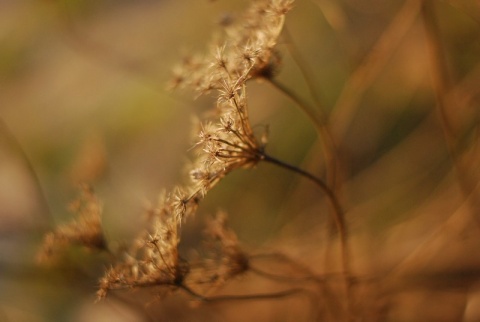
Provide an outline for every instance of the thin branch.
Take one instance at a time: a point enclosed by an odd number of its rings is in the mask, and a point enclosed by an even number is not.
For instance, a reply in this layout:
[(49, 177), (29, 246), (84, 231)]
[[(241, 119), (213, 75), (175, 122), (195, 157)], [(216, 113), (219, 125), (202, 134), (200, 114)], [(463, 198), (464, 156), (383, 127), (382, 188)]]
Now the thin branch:
[(295, 44), (294, 39), (290, 34), (286, 25), (283, 29), (283, 36), (286, 42), (285, 43), (291, 57), (292, 57), (300, 71), (305, 81), (308, 90), (317, 107), (317, 110), (320, 114), (321, 118), (325, 118), (328, 113), (322, 103), (318, 92), (315, 87), (315, 82), (313, 74), (311, 72), (311, 68), (308, 67), (300, 53)]
[(403, 5), (390, 24), (376, 42), (368, 54), (347, 80), (334, 108), (331, 117), (332, 122), (335, 126), (334, 131), (338, 140), (342, 138), (350, 125), (354, 115), (355, 109), (366, 90), (367, 90), (378, 76), (409, 29), (414, 22), (420, 9), (421, 0), (406, 0)]
[(346, 227), (344, 217), (344, 212), (334, 192), (328, 187), (324, 181), (318, 178), (310, 173), (295, 166), (289, 164), (270, 156), (266, 154), (262, 154), (262, 160), (266, 162), (271, 163), (280, 167), (288, 170), (298, 174), (308, 179), (316, 184), (326, 195), (333, 209), (337, 228), (342, 240), (346, 240)]
[(277, 80), (269, 78), (268, 81), (272, 85), (295, 103), (310, 120), (313, 124), (319, 136), (319, 138), (325, 158), (326, 174), (327, 182), (331, 187), (335, 187), (337, 172), (337, 162), (338, 157), (335, 144), (331, 133), (327, 126), (326, 120), (323, 114), (319, 117), (313, 112), (315, 108), (286, 86), (281, 83)]
[(313, 281), (318, 283), (322, 283), (324, 282), (324, 278), (322, 277), (313, 275), (309, 276), (288, 276), (276, 274), (264, 271), (251, 265), (249, 267), (249, 271), (255, 274), (265, 278), (277, 281), (290, 283), (307, 282), (311, 282)]
[(478, 183), (461, 162), (461, 152), (458, 145), (458, 134), (455, 130), (448, 116), (448, 112), (454, 110), (458, 106), (453, 106), (452, 101), (448, 101), (448, 96), (453, 90), (452, 82), (449, 75), (445, 55), (443, 51), (441, 37), (434, 9), (434, 5), (432, 1), (427, 0), (423, 2), (421, 9), (421, 15), (425, 30), (430, 57), (430, 65), (433, 89), (435, 93), (437, 110), (449, 154), (452, 161), (459, 186), (465, 199), (469, 204), (471, 217), (476, 224), (480, 229), (480, 218), (476, 214), (476, 210), (480, 202), (480, 197), (476, 189)]
[(314, 125), (317, 131), (320, 133), (325, 121), (324, 119), (317, 116), (314, 112), (315, 108), (289, 88), (277, 80), (273, 78), (267, 78), (266, 80), (273, 86), (278, 90), (284, 94), (295, 103), (310, 120)]
[(335, 194), (322, 180), (307, 172), (295, 166), (286, 163), (270, 156), (264, 153), (262, 159), (265, 161), (298, 174), (308, 179), (313, 182), (325, 193), (330, 204), (333, 210), (334, 219), (340, 240), (341, 254), (341, 260), (343, 272), (345, 279), (348, 303), (351, 295), (351, 288), (352, 284), (351, 277), (351, 272), (349, 255), (348, 236), (345, 220), (344, 212)]
[(212, 302), (235, 301), (244, 301), (267, 300), (274, 300), (288, 297), (302, 293), (306, 292), (306, 290), (301, 288), (295, 288), (283, 291), (278, 292), (266, 293), (248, 294), (244, 295), (224, 295), (207, 297), (200, 294), (194, 291), (186, 285), (180, 285), (179, 287), (183, 290), (190, 295), (203, 302)]
[(310, 173), (293, 165), (284, 162), (264, 153), (262, 155), (262, 160), (276, 165), (280, 167), (288, 170), (298, 174), (312, 181), (321, 188), (331, 202), (334, 207), (335, 212), (344, 213), (340, 206), (333, 191), (330, 189), (324, 181)]
[(37, 174), (30, 160), (21, 145), (10, 130), (2, 119), (0, 119), (0, 133), (7, 141), (7, 142), (14, 151), (21, 159), (32, 179), (35, 190), (41, 211), (41, 215), (43, 216), (47, 223), (40, 223), (42, 228), (50, 227), (53, 223), (51, 216), (51, 211), (46, 197), (39, 179)]
[(277, 252), (273, 252), (269, 253), (263, 253), (251, 255), (250, 254), (249, 259), (253, 260), (258, 259), (273, 259), (282, 262), (286, 263), (292, 267), (306, 275), (314, 275), (314, 273), (308, 266), (301, 264), (298, 260), (294, 259), (283, 253)]

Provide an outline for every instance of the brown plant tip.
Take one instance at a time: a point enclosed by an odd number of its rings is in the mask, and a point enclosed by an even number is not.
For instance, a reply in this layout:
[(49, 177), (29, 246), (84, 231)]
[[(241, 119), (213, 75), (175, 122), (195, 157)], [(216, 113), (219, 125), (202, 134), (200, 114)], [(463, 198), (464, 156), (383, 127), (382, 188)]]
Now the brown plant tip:
[[(243, 77), (245, 81), (251, 78), (260, 77), (273, 77), (274, 71), (278, 70), (280, 63), (279, 54), (274, 50), (283, 27), (286, 13), (293, 7), (293, 0), (287, 0), (274, 1), (270, 0), (262, 1), (253, 1), (243, 15), (224, 28), (224, 36), (213, 45), (211, 54), (201, 58), (188, 57), (178, 66), (174, 69), (173, 76), (169, 87), (173, 89), (188, 87), (192, 88), (201, 95), (208, 93), (214, 89), (221, 90), (225, 80), (230, 80), (239, 76)], [(242, 85), (242, 81), (237, 83), (238, 87)]]
[(227, 281), (234, 277), (242, 274), (248, 271), (250, 265), (248, 256), (241, 247), (236, 234), (232, 229), (228, 227), (227, 218), (227, 214), (221, 211), (219, 211), (216, 216), (210, 219), (205, 231), (206, 235), (206, 243), (212, 253), (213, 262), (216, 267), (216, 279), (223, 282)]
[(188, 204), (196, 205), (224, 176), (237, 169), (253, 167), (264, 158), (264, 149), (267, 141), (265, 132), (259, 141), (254, 134), (248, 113), (246, 84), (248, 80), (254, 78), (272, 78), (279, 67), (281, 59), (275, 47), (283, 27), (286, 13), (292, 8), (292, 0), (264, 0), (252, 2), (243, 15), (224, 28), (224, 36), (212, 46), (211, 52), (203, 57), (197, 56), (186, 57), (181, 64), (174, 69), (174, 76), (171, 84), (172, 88), (191, 87), (200, 95), (215, 91), (217, 100), (215, 106), (216, 113), (202, 122), (197, 133), (195, 146), (198, 153), (189, 170), (191, 185), (176, 192), (174, 207), (178, 216), (184, 218), (189, 209)]
[(146, 287), (166, 286), (173, 287), (182, 283), (189, 270), (188, 265), (179, 258), (178, 245), (180, 241), (179, 232), (180, 224), (183, 216), (178, 214), (188, 211), (188, 205), (180, 191), (176, 197), (163, 193), (159, 199), (159, 205), (153, 210), (149, 211), (149, 228), (139, 234), (126, 252), (120, 255), (116, 264), (111, 267), (99, 281), (99, 289), (97, 293), (98, 300), (102, 299), (112, 290)]
[(101, 224), (102, 206), (92, 190), (89, 186), (85, 185), (81, 187), (81, 193), (79, 197), (71, 203), (70, 210), (76, 214), (76, 218), (69, 223), (58, 226), (54, 231), (45, 235), (42, 246), (37, 254), (37, 258), (38, 262), (47, 262), (55, 258), (62, 249), (74, 245), (86, 247), (88, 249), (107, 250), (107, 244), (102, 229)]
[(224, 28), (224, 36), (212, 48), (211, 53), (202, 58), (195, 56), (185, 58), (180, 66), (174, 68), (174, 78), (171, 84), (173, 88), (184, 87), (191, 87), (200, 95), (216, 91), (217, 97), (214, 116), (204, 121), (200, 126), (195, 145), (198, 154), (189, 171), (192, 182), (190, 192), (177, 197), (177, 213), (184, 213), (188, 202), (195, 199), (199, 200), (225, 176), (236, 169), (253, 167), (265, 157), (263, 152), (267, 141), (265, 132), (259, 141), (253, 132), (248, 113), (246, 84), (250, 78), (272, 78), (279, 67), (281, 59), (275, 48), (279, 36), (284, 24), (285, 15), (292, 7), (293, 0), (264, 0), (254, 1), (241, 17)]

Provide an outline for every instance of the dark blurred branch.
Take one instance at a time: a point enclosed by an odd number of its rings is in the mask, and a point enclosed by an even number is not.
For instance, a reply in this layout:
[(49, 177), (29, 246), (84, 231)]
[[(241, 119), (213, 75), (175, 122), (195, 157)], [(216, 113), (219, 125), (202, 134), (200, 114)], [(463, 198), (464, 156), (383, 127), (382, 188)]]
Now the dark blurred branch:
[(21, 145), (7, 126), (4, 121), (0, 117), (0, 133), (6, 140), (9, 145), (13, 150), (20, 158), (23, 164), (30, 175), (33, 185), (35, 189), (37, 200), (39, 204), (40, 209), (40, 213), (44, 220), (45, 221), (40, 222), (40, 230), (47, 229), (53, 224), (50, 208), (48, 202), (37, 174), (29, 158), (25, 152)]
[(407, 0), (388, 26), (358, 67), (353, 71), (345, 84), (332, 112), (331, 121), (335, 126), (332, 130), (339, 142), (343, 138), (351, 123), (355, 114), (355, 111), (364, 93), (372, 84), (378, 76), (409, 29), (414, 22), (420, 9), (421, 0)]
[(346, 298), (345, 305), (346, 303), (346, 310), (350, 316), (351, 315), (352, 291), (352, 276), (350, 260), (350, 251), (348, 241), (348, 232), (345, 220), (345, 214), (334, 191), (327, 186), (322, 180), (299, 168), (281, 161), (266, 154), (263, 154), (263, 161), (270, 163), (303, 176), (313, 182), (325, 193), (333, 211), (333, 216), (340, 241), (340, 252), (341, 262), (345, 284)]
[[(287, 27), (285, 26), (283, 31), (283, 35), (287, 49), (298, 67), (305, 81), (310, 94), (314, 102), (321, 121), (318, 128), (321, 143), (325, 158), (326, 168), (326, 180), (328, 185), (334, 189), (336, 185), (337, 175), (340, 162), (338, 152), (331, 132), (328, 126), (328, 112), (321, 100), (319, 92), (316, 88), (316, 82), (311, 70), (302, 56), (289, 32)], [(291, 95), (294, 93), (286, 92), (286, 93), (296, 104), (303, 103)]]
[(317, 116), (314, 111), (317, 110), (322, 111), (318, 102), (317, 108), (313, 107), (292, 90), (275, 79), (268, 79), (269, 83), (295, 103), (307, 116), (313, 124), (318, 133), (319, 138), (325, 158), (325, 166), (327, 182), (330, 187), (335, 188), (338, 164), (338, 155), (332, 135), (327, 125), (327, 120), (324, 113), (320, 111), (320, 116)]
[(456, 129), (452, 126), (452, 121), (449, 117), (449, 112), (456, 110), (457, 107), (453, 100), (448, 99), (449, 94), (454, 90), (448, 69), (441, 36), (435, 11), (434, 1), (424, 0), (421, 9), (422, 20), (425, 30), (427, 43), (430, 56), (430, 66), (432, 82), (432, 86), (435, 93), (437, 110), (444, 135), (446, 145), (452, 161), (459, 185), (465, 200), (469, 203), (471, 216), (480, 229), (480, 218), (477, 212), (480, 202), (480, 195), (477, 188), (478, 182), (474, 175), (471, 175), (462, 159), (462, 153), (460, 145), (460, 135)]
[(266, 293), (248, 294), (244, 295), (229, 295), (209, 296), (204, 296), (194, 291), (185, 285), (181, 285), (180, 288), (190, 295), (199, 300), (205, 302), (213, 302), (234, 301), (257, 300), (274, 300), (288, 297), (302, 293), (307, 291), (305, 289), (299, 288), (295, 288), (283, 291), (278, 292)]

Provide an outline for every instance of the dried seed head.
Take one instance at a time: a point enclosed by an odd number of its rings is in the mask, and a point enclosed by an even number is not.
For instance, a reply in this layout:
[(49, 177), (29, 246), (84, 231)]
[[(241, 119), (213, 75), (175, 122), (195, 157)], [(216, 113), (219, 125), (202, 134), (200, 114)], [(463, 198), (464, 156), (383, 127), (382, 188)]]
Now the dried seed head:
[[(232, 80), (239, 76), (243, 76), (245, 81), (253, 77), (272, 77), (279, 66), (278, 53), (274, 53), (277, 42), (283, 27), (286, 13), (293, 7), (293, 0), (258, 0), (252, 2), (250, 6), (242, 16), (228, 24), (224, 29), (224, 37), (218, 41), (211, 54), (202, 59), (194, 60), (190, 59), (184, 60), (180, 67), (174, 70), (172, 83), (173, 87), (188, 86), (202, 94), (214, 89), (225, 91), (225, 79)], [(230, 89), (223, 94), (228, 99), (235, 90)], [(242, 82), (237, 82), (237, 86), (242, 86)]]

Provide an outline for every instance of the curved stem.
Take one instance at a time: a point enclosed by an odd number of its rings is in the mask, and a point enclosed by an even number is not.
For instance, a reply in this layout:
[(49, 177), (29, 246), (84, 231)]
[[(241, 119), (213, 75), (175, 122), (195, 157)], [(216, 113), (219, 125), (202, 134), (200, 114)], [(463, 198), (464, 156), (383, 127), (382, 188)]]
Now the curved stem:
[(265, 271), (262, 270), (253, 266), (249, 266), (249, 271), (257, 275), (271, 280), (288, 283), (294, 283), (311, 282), (322, 283), (325, 281), (324, 278), (317, 276), (311, 275), (313, 276), (289, 276), (281, 275)]
[(302, 110), (312, 122), (315, 126), (318, 131), (322, 127), (324, 123), (324, 119), (319, 119), (313, 111), (314, 108), (307, 102), (289, 88), (277, 80), (273, 78), (267, 78), (266, 80), (278, 90), (285, 94), (289, 98)]
[(295, 166), (289, 164), (263, 153), (262, 156), (262, 160), (273, 164), (298, 174), (308, 179), (313, 182), (325, 193), (330, 204), (333, 210), (334, 218), (340, 240), (342, 257), (342, 265), (344, 273), (348, 281), (347, 285), (350, 284), (350, 272), (349, 253), (347, 239), (347, 228), (346, 228), (344, 212), (334, 192), (320, 179), (310, 173)]
[(322, 118), (326, 118), (327, 112), (321, 103), (321, 100), (317, 90), (315, 88), (314, 83), (315, 83), (313, 74), (311, 72), (300, 53), (295, 44), (294, 39), (290, 34), (288, 28), (284, 25), (283, 32), (283, 36), (286, 42), (286, 46), (292, 58), (295, 62), (301, 73), (305, 81), (308, 90), (317, 107), (317, 110)]
[(432, 85), (436, 100), (436, 108), (439, 118), (446, 146), (450, 157), (460, 190), (468, 204), (470, 208), (469, 213), (473, 221), (480, 230), (480, 218), (477, 214), (477, 210), (480, 205), (480, 195), (477, 189), (477, 178), (471, 174), (462, 159), (462, 152), (459, 143), (459, 130), (455, 129), (449, 115), (450, 111), (458, 110), (458, 107), (454, 101), (448, 100), (448, 96), (453, 90), (452, 81), (449, 73), (442, 43), (441, 36), (438, 24), (438, 18), (435, 12), (434, 2), (428, 0), (422, 2), (421, 11), (421, 16), (425, 31), (428, 49), (430, 56), (430, 68)]
[(416, 0), (406, 0), (388, 25), (372, 47), (361, 63), (355, 69), (351, 74), (345, 83), (336, 103), (331, 112), (330, 117), (334, 126), (333, 131), (338, 141), (343, 140), (348, 129), (351, 125), (357, 109), (362, 98), (367, 90), (378, 77), (400, 43), (414, 23), (420, 8), (422, 1)]
[(269, 78), (268, 80), (271, 85), (284, 94), (296, 104), (307, 116), (313, 124), (318, 133), (325, 159), (327, 183), (332, 187), (334, 187), (336, 182), (337, 168), (337, 160), (338, 158), (334, 141), (330, 131), (327, 127), (324, 115), (324, 113), (319, 117), (313, 112), (314, 108), (293, 91), (281, 83), (274, 79)]
[(192, 296), (201, 301), (208, 302), (214, 302), (242, 300), (273, 300), (288, 297), (300, 293), (307, 291), (301, 288), (296, 288), (278, 292), (268, 293), (251, 294), (243, 295), (224, 295), (214, 296), (210, 297), (204, 296), (196, 292), (187, 286), (182, 284), (180, 288)]
[(53, 221), (51, 216), (51, 212), (49, 204), (41, 183), (36, 171), (34, 167), (27, 154), (19, 142), (7, 126), (5, 122), (0, 117), (0, 139), (2, 135), (7, 140), (7, 144), (10, 146), (14, 153), (16, 153), (20, 160), (22, 162), (30, 176), (32, 183), (34, 187), (36, 196), (40, 209), (39, 214), (44, 217), (46, 222), (40, 222), (39, 225), (41, 230), (46, 229), (52, 225)]

